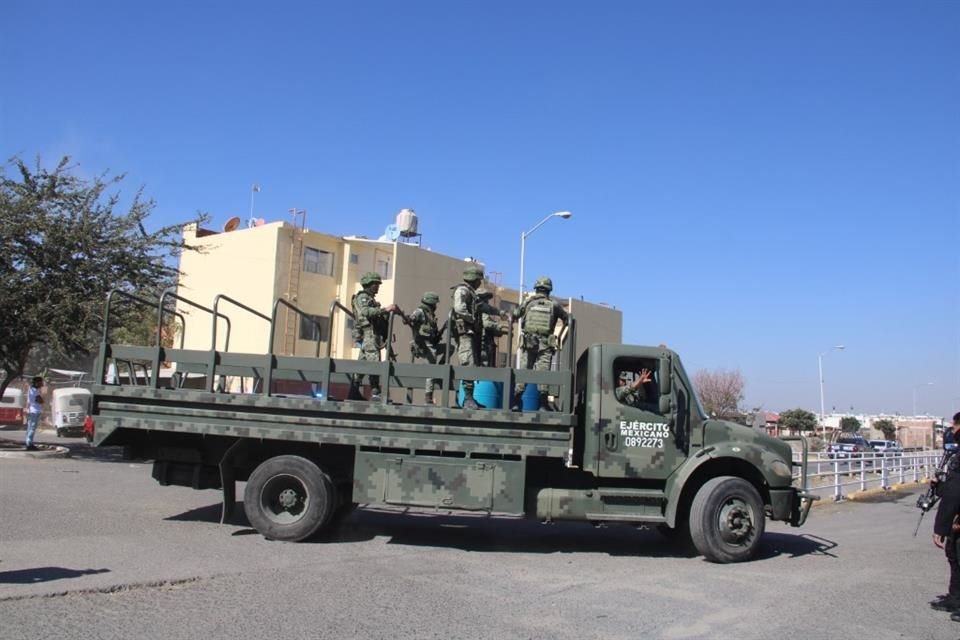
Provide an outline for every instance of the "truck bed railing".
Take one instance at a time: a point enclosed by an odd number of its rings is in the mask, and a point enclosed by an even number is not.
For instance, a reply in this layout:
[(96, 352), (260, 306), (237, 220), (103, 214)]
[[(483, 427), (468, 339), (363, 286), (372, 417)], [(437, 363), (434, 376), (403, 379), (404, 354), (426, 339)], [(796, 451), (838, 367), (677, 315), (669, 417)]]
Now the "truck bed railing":
[[(323, 390), (323, 401), (330, 400), (331, 383), (349, 383), (355, 375), (380, 375), (383, 403), (389, 402), (391, 389), (422, 389), (426, 380), (432, 378), (439, 381), (440, 401), (443, 408), (451, 405), (450, 394), (462, 380), (486, 381), (502, 385), (501, 405), (509, 410), (515, 387), (528, 384), (546, 385), (552, 390), (559, 406), (566, 412), (573, 411), (576, 323), (572, 318), (557, 360), (567, 369), (558, 371), (517, 370), (511, 367), (461, 366), (450, 361), (455, 359), (451, 331), (447, 330), (443, 344), (446, 361), (442, 364), (397, 362), (393, 345), (395, 312), (388, 316), (387, 358), (380, 362), (332, 358), (332, 341), (328, 336), (326, 357), (320, 357), (320, 335), (313, 356), (279, 355), (274, 352), (278, 311), (282, 306), (322, 328), (309, 314), (281, 298), (276, 300), (270, 317), (226, 295), (217, 295), (211, 309), (180, 296), (172, 288), (164, 291), (158, 303), (158, 326), (162, 326), (166, 313), (174, 313), (185, 323), (182, 314), (166, 307), (167, 298), (173, 298), (189, 306), (209, 313), (211, 317), (211, 348), (207, 350), (184, 349), (182, 332), (179, 348), (163, 347), (160, 337), (153, 347), (112, 344), (108, 342), (112, 294), (135, 298), (122, 292), (111, 292), (108, 297), (104, 323), (104, 338), (100, 350), (100, 382), (104, 381), (106, 363), (110, 360), (128, 362), (131, 380), (135, 385), (134, 362), (152, 362), (153, 371), (147, 382), (152, 388), (160, 388), (159, 363), (164, 362), (176, 363), (178, 379), (173, 386), (181, 386), (187, 373), (205, 376), (203, 387), (206, 391), (224, 392), (224, 377), (229, 376), (254, 379), (252, 393), (275, 395), (275, 380), (294, 380), (320, 386)], [(219, 308), (222, 300), (270, 323), (268, 353), (229, 353), (230, 319)], [(332, 330), (335, 313), (342, 312), (353, 318), (352, 312), (337, 300), (330, 305), (330, 325)], [(223, 350), (217, 349), (219, 319), (226, 321), (226, 333)], [(513, 348), (507, 347), (508, 363), (513, 361)], [(512, 345), (512, 322), (508, 330), (508, 344)], [(452, 326), (452, 313), (446, 326)]]

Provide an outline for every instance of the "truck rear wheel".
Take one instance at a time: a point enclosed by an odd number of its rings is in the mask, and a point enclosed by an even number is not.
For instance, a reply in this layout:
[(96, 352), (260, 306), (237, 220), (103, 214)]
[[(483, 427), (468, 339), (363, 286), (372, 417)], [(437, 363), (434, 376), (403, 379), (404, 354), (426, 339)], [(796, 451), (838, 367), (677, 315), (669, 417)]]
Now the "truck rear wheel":
[(298, 541), (308, 538), (329, 522), (332, 516), (336, 502), (336, 490), (329, 476), (313, 462), (303, 457), (291, 455), (281, 455), (267, 460), (260, 464), (249, 477), (244, 494), (244, 510), (252, 526), (266, 538), (284, 541)]
[(752, 484), (741, 478), (730, 476), (720, 476), (707, 481), (698, 491), (692, 503), (689, 517), (691, 537), (696, 548), (708, 560), (719, 563), (729, 563), (748, 560), (756, 554), (765, 526), (765, 514), (760, 496)]

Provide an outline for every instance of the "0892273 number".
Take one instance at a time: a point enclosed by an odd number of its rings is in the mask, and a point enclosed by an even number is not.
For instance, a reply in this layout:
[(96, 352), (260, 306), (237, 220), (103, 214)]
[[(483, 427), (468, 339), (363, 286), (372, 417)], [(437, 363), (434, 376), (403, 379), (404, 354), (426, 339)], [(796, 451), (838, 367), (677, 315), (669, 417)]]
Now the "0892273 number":
[(664, 445), (664, 441), (663, 438), (652, 438), (630, 437), (624, 437), (624, 445), (627, 447), (655, 448), (662, 449)]

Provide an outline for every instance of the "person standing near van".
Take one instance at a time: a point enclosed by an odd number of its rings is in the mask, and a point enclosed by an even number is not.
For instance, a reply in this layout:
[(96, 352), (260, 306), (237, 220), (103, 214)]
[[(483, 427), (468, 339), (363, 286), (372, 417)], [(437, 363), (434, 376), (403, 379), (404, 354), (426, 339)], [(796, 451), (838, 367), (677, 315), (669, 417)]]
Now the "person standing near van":
[(43, 379), (39, 376), (34, 376), (27, 395), (27, 425), (25, 443), (26, 450), (36, 450), (37, 448), (34, 444), (34, 439), (41, 415), (43, 402), (43, 397), (41, 392), (43, 385)]

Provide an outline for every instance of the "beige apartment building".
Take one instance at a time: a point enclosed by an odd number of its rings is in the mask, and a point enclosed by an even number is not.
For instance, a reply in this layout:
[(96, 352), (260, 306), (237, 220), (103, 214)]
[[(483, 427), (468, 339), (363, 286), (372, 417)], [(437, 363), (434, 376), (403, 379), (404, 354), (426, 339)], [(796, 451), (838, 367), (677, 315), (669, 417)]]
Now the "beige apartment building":
[[(277, 309), (273, 350), (278, 354), (306, 356), (316, 353), (318, 339), (322, 356), (330, 345), (334, 358), (355, 358), (358, 354), (351, 336), (352, 321), (344, 312), (330, 310), (334, 300), (349, 308), (351, 296), (360, 289), (359, 279), (367, 271), (377, 271), (384, 280), (377, 297), (381, 304), (395, 303), (407, 313), (415, 309), (426, 290), (439, 293), (438, 319), (446, 318), (450, 308), (451, 288), (461, 281), (466, 260), (443, 255), (405, 241), (374, 240), (362, 237), (339, 237), (307, 229), (301, 224), (280, 221), (219, 232), (188, 225), (183, 232), (186, 243), (199, 246), (200, 252), (186, 252), (181, 256), (178, 295), (209, 308), (220, 293), (272, 318), (276, 299), (284, 299), (315, 320), (316, 324), (281, 305)], [(622, 342), (622, 312), (610, 306), (562, 297), (576, 318), (578, 352), (595, 342)], [(235, 306), (224, 298), (217, 309), (231, 318), (230, 353), (268, 353), (270, 322)], [(188, 316), (183, 345), (188, 349), (210, 349), (212, 332), (209, 314), (178, 301), (178, 311)], [(487, 266), (488, 286), (495, 290), (494, 304), (505, 310), (517, 303), (518, 291), (499, 286), (499, 275)], [(394, 349), (400, 362), (410, 362), (410, 330), (397, 319), (394, 328)], [(220, 321), (216, 348), (223, 350), (226, 346), (225, 324)], [(502, 366), (506, 361), (506, 338), (501, 339), (499, 359)], [(563, 282), (558, 282), (556, 293), (563, 293)]]

